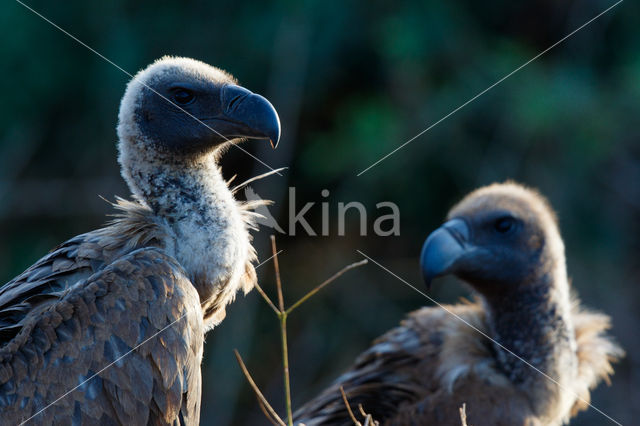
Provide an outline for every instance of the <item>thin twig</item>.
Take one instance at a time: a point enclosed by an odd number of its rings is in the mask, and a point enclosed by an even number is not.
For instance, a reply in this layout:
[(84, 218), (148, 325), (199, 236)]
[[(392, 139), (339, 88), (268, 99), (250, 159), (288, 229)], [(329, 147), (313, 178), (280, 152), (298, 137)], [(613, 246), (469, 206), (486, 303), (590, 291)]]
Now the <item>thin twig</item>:
[(283, 356), (283, 368), (285, 391), (285, 399), (288, 425), (293, 426), (292, 403), (291, 399), (290, 378), (288, 354), (287, 333), (286, 323), (287, 317), (286, 313), (279, 314), (281, 334), (281, 340)]
[(257, 290), (263, 298), (276, 314), (276, 315), (280, 315), (280, 311), (278, 309), (268, 296), (257, 282), (254, 284)]
[(277, 255), (275, 236), (271, 234), (270, 238), (271, 238), (272, 251), (274, 254), (274, 265), (276, 278), (276, 282), (278, 295), (278, 300), (280, 312), (282, 313), (285, 311), (284, 307), (284, 303), (282, 289), (282, 285), (280, 277), (279, 263)]
[[(254, 182), (254, 181), (262, 179), (269, 176), (273, 174), (280, 174), (278, 173), (285, 170), (289, 167), (282, 167), (277, 169), (276, 169), (251, 178), (239, 184), (231, 189), (231, 192), (234, 194), (244, 187), (245, 187), (250, 183)], [(226, 183), (228, 187), (231, 180)], [(234, 175), (233, 180), (237, 175)]]
[(268, 411), (262, 402), (259, 398), (257, 398), (258, 404), (265, 417), (275, 426), (279, 426), (278, 422), (272, 418)]
[(361, 261), (353, 263), (343, 268), (331, 277), (326, 280), (310, 291), (291, 306), (284, 312), (288, 315), (295, 309), (310, 298), (327, 285), (351, 269), (361, 266), (368, 263), (367, 259)]
[[(276, 306), (263, 289), (256, 282), (256, 288), (265, 301), (276, 314), (278, 318), (280, 326), (281, 342), (283, 358), (283, 370), (285, 394), (285, 400), (287, 416), (287, 424), (283, 421), (269, 404), (251, 377), (237, 350), (235, 352), (239, 364), (256, 395), (260, 406), (266, 417), (274, 424), (278, 426), (294, 426), (293, 421), (288, 353), (287, 332), (287, 319), (289, 314), (295, 309), (327, 285), (349, 270), (367, 263), (366, 259), (352, 264), (345, 267), (328, 279), (323, 282), (304, 296), (288, 309), (285, 309), (284, 303), (282, 283), (280, 275), (278, 256), (282, 250), (278, 251), (276, 245), (275, 236), (271, 235), (271, 242), (273, 255), (268, 260), (273, 259), (276, 278), (276, 283), (278, 299), (278, 306)], [(351, 417), (358, 426), (363, 426), (355, 418), (345, 398)], [(367, 424), (370, 424), (370, 419), (367, 417)]]
[(365, 421), (363, 425), (364, 426), (379, 426), (379, 422), (374, 420), (371, 414), (367, 414), (364, 409), (362, 405), (363, 404), (358, 404), (358, 408), (362, 416), (365, 417)]
[(463, 403), (461, 407), (459, 409), (461, 421), (461, 426), (468, 426), (467, 424), (466, 407), (466, 403)]
[(254, 391), (257, 397), (272, 417), (272, 419), (276, 421), (279, 426), (287, 426), (284, 422), (278, 415), (268, 402), (264, 396), (261, 392), (251, 376), (242, 359), (237, 349), (234, 349), (234, 353), (236, 357), (238, 363), (246, 378), (250, 384)]
[(362, 426), (362, 424), (358, 421), (353, 413), (351, 408), (344, 390), (343, 386), (340, 386), (340, 389), (341, 395), (350, 417), (356, 426)]
[(367, 415), (367, 414), (364, 409), (362, 405), (363, 404), (358, 404), (358, 408), (360, 412), (360, 414), (364, 417), (368, 416)]
[(279, 268), (278, 253), (276, 245), (275, 236), (271, 235), (271, 241), (276, 279), (277, 292), (279, 308), (277, 314), (280, 325), (281, 343), (283, 358), (283, 373), (285, 396), (285, 401), (287, 416), (287, 422), (288, 426), (293, 426), (292, 403), (291, 398), (289, 365), (288, 354), (287, 331), (286, 327), (287, 313), (285, 312), (281, 278)]

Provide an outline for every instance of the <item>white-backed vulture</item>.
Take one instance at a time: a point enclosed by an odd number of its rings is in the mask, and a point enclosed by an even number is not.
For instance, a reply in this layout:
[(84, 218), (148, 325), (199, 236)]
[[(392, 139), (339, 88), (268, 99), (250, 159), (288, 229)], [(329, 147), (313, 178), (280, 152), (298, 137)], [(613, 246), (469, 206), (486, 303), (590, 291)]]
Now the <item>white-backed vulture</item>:
[(144, 425), (194, 425), (199, 423), (201, 383), (200, 367), (205, 332), (223, 319), (226, 305), (233, 300), (238, 289), (249, 291), (257, 280), (252, 263), (257, 259), (249, 235), (253, 212), (235, 200), (216, 163), (222, 149), (245, 138), (269, 139), (275, 145), (281, 132), (277, 112), (266, 99), (243, 88), (226, 72), (193, 59), (164, 57), (138, 73), (128, 85), (120, 106), (118, 133), (119, 162), (124, 177), (133, 194), (134, 201), (117, 200), (118, 216), (107, 226), (69, 239), (0, 289), (0, 418), (3, 424), (18, 424), (27, 420), (39, 425), (65, 424)]
[(361, 404), (382, 425), (461, 425), (459, 408), (466, 403), (467, 423), (474, 426), (560, 425), (588, 405), (591, 389), (613, 372), (610, 364), (624, 353), (605, 333), (609, 326), (609, 316), (582, 308), (576, 297), (571, 295), (565, 264), (564, 246), (554, 214), (544, 198), (536, 192), (513, 182), (483, 187), (469, 194), (451, 210), (445, 223), (428, 237), (422, 251), (421, 266), (428, 285), (435, 277), (452, 274), (469, 284), (477, 294), (476, 301), (441, 307), (426, 307), (412, 313), (399, 326), (383, 335), (355, 361), (355, 365), (319, 396), (297, 411), (295, 420), (308, 426), (327, 425), (351, 425), (338, 389), (343, 386), (351, 405)]

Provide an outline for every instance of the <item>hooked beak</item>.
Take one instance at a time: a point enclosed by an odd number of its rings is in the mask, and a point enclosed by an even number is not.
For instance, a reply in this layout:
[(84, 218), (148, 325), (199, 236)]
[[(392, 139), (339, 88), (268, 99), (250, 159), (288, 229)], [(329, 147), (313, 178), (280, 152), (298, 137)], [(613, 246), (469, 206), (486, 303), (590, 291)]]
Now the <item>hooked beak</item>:
[(280, 120), (274, 107), (267, 99), (244, 88), (233, 84), (227, 84), (221, 90), (222, 114), (215, 118), (216, 123), (215, 127), (224, 137), (229, 138), (269, 139), (271, 145), (275, 150), (280, 138)]
[(469, 251), (470, 229), (463, 219), (457, 218), (448, 221), (429, 235), (423, 246), (420, 259), (421, 267), (426, 286), (430, 289), (432, 280), (438, 277), (450, 273), (458, 260)]

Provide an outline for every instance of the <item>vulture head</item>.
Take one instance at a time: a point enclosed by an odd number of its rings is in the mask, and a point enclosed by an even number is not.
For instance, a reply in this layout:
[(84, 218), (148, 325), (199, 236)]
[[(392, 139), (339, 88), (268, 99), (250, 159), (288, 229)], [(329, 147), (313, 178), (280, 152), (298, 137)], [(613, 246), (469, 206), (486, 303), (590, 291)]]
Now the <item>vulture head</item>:
[[(537, 396), (534, 409), (538, 414), (552, 417), (568, 410), (574, 399), (571, 393), (561, 391), (575, 377), (577, 366), (575, 333), (572, 319), (569, 286), (565, 262), (564, 247), (553, 211), (545, 199), (535, 191), (514, 183), (508, 182), (484, 187), (472, 192), (450, 210), (446, 222), (427, 238), (421, 253), (421, 265), (427, 285), (436, 277), (453, 274), (473, 287), (484, 302), (488, 328), (493, 341), (497, 365), (510, 381)], [(560, 387), (539, 375), (529, 364), (557, 379)]]
[(451, 209), (446, 222), (429, 236), (422, 249), (421, 260), (422, 271), (428, 286), (435, 277), (453, 274), (471, 285), (485, 297), (519, 291), (525, 286), (540, 282), (544, 275), (564, 269), (564, 246), (558, 230), (556, 218), (546, 200), (536, 192), (514, 183), (489, 185), (472, 192)]
[[(142, 70), (129, 82), (120, 105), (118, 130), (121, 172), (138, 203), (148, 210), (153, 223), (160, 223), (166, 238), (154, 238), (180, 262), (188, 273), (202, 300), (206, 324), (216, 324), (224, 315), (224, 306), (232, 301), (238, 288), (248, 291), (254, 286), (255, 274), (252, 263), (256, 258), (248, 230), (255, 227), (254, 205), (237, 201), (222, 174), (217, 161), (225, 148), (246, 139), (266, 139), (275, 149), (280, 137), (280, 122), (277, 112), (268, 100), (238, 85), (236, 80), (225, 71), (194, 59), (178, 57), (163, 57)], [(141, 224), (131, 229), (146, 229)]]
[(277, 112), (267, 99), (238, 85), (236, 80), (227, 72), (194, 59), (178, 57), (165, 57), (158, 60), (137, 74), (128, 85), (120, 106), (118, 130), (120, 155), (119, 159), (125, 178), (135, 194), (140, 196), (137, 182), (144, 169), (162, 164), (171, 164), (191, 167), (210, 154), (220, 151), (220, 148), (244, 139), (268, 139), (274, 149), (280, 139), (280, 122)]

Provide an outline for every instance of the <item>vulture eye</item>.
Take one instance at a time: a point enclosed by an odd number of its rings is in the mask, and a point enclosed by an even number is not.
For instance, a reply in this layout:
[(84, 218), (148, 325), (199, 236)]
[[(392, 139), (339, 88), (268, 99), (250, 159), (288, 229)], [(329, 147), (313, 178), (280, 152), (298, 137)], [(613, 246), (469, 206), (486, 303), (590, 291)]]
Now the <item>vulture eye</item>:
[(195, 97), (194, 93), (186, 89), (181, 88), (176, 90), (173, 94), (173, 100), (180, 105), (187, 105), (191, 103), (195, 98)]
[(511, 217), (501, 217), (495, 221), (494, 226), (495, 230), (500, 233), (505, 234), (509, 232), (513, 229), (515, 228), (515, 219)]

